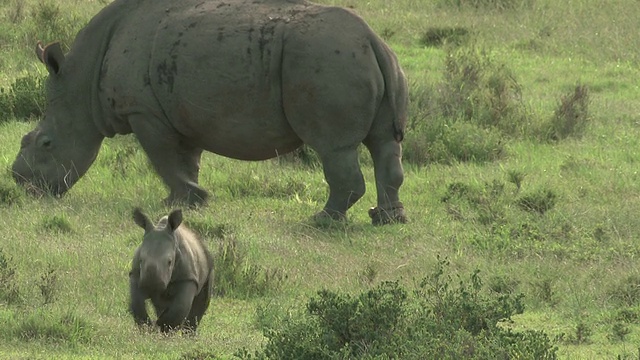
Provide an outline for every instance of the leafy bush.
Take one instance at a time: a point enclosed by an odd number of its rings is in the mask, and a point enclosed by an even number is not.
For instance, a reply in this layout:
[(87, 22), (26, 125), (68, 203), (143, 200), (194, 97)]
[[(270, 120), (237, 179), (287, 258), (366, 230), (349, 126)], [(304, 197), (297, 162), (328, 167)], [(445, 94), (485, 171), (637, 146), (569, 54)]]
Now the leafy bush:
[(424, 278), (414, 291), (408, 292), (397, 282), (384, 282), (370, 290), (354, 296), (323, 290), (309, 300), (305, 311), (292, 312), (274, 327), (265, 329), (264, 333), (268, 340), (262, 349), (252, 354), (245, 349), (238, 351), (235, 356), (245, 359), (383, 359), (398, 358), (407, 359), (452, 358), (478, 359), (495, 358), (555, 359), (557, 350), (545, 333), (534, 331), (516, 332), (505, 329), (499, 324), (513, 315), (523, 313), (522, 294), (496, 294), (484, 291), (478, 271), (474, 271), (468, 279), (452, 276), (446, 272), (449, 262), (440, 259), (434, 273)]

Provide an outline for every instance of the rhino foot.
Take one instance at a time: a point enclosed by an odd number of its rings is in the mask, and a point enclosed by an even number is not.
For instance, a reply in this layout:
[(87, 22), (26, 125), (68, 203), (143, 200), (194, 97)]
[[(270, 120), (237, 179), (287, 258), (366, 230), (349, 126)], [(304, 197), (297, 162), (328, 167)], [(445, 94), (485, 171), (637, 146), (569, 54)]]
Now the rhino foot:
[(331, 223), (335, 221), (346, 221), (346, 215), (340, 212), (332, 210), (325, 209), (313, 215), (313, 221), (318, 224), (327, 224)]
[(173, 206), (177, 205), (182, 204), (188, 205), (189, 207), (194, 208), (205, 204), (208, 197), (208, 193), (203, 189), (196, 185), (197, 186), (192, 187), (187, 193), (177, 194), (173, 192), (164, 200), (164, 204), (168, 206)]
[(385, 209), (378, 207), (373, 208), (369, 209), (369, 216), (371, 217), (373, 225), (382, 225), (398, 223), (407, 223), (408, 220), (405, 213), (404, 207), (400, 204), (389, 209)]

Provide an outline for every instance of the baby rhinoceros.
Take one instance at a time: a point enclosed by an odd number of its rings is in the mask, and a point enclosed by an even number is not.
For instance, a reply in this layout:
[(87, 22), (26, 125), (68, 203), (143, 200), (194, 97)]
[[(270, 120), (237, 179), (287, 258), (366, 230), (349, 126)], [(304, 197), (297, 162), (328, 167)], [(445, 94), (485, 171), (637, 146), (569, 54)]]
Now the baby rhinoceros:
[(143, 241), (134, 254), (130, 276), (130, 311), (138, 325), (153, 324), (146, 310), (145, 301), (150, 299), (157, 315), (156, 323), (164, 333), (177, 328), (195, 332), (198, 325), (209, 305), (213, 278), (213, 257), (202, 241), (182, 223), (182, 213), (179, 209), (162, 218), (155, 226), (140, 209), (136, 208), (133, 213), (134, 222), (145, 230)]

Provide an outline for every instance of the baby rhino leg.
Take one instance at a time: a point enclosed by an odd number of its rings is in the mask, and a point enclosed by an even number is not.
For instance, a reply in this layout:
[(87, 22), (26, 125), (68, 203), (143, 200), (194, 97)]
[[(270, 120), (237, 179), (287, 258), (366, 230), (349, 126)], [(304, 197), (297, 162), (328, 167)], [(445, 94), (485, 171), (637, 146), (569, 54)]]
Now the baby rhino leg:
[(158, 313), (158, 318), (156, 323), (160, 328), (162, 332), (166, 332), (177, 329), (184, 323), (191, 309), (197, 289), (197, 286), (194, 282), (188, 281), (173, 285), (175, 289), (171, 290), (176, 294), (170, 300), (167, 307)]
[(185, 330), (191, 331), (195, 332), (204, 314), (208, 308), (210, 303), (211, 290), (210, 286), (212, 277), (210, 276), (198, 295), (193, 299), (193, 303), (189, 314), (185, 323)]

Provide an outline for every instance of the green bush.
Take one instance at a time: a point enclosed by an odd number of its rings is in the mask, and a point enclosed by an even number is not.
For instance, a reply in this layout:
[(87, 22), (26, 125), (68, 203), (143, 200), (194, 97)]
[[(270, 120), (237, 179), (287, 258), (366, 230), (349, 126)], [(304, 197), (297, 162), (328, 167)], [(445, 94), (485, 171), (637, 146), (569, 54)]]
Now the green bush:
[(484, 290), (478, 271), (474, 271), (468, 279), (447, 274), (448, 261), (440, 259), (434, 272), (423, 279), (415, 290), (407, 291), (397, 282), (384, 282), (370, 290), (354, 296), (323, 290), (308, 301), (305, 311), (291, 312), (274, 326), (262, 331), (268, 340), (261, 350), (251, 353), (245, 349), (238, 351), (235, 356), (244, 359), (419, 359), (444, 358), (486, 359), (491, 358), (555, 359), (557, 350), (545, 333), (534, 331), (516, 332), (502, 328), (499, 323), (524, 311), (521, 294), (502, 293), (496, 294)]

